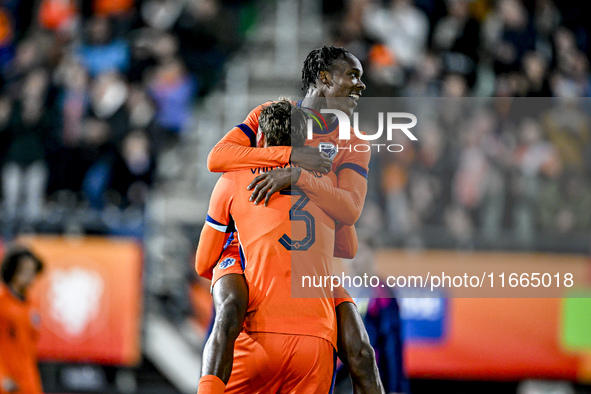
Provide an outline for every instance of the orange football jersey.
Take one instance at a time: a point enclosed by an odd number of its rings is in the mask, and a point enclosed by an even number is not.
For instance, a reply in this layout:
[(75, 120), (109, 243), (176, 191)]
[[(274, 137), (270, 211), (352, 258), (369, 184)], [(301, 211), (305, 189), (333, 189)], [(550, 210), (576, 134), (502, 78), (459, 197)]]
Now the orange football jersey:
[[(299, 281), (303, 275), (329, 276), (333, 256), (335, 237), (335, 221), (316, 205), (298, 188), (274, 194), (266, 208), (263, 204), (256, 206), (249, 200), (250, 192), (245, 189), (259, 169), (249, 170), (225, 173), (218, 181), (212, 194), (207, 218), (197, 252), (196, 267), (200, 275), (210, 272), (221, 254), (224, 242), (235, 227), (240, 243), (240, 261), (249, 289), (249, 304), (244, 328), (248, 332), (268, 332), (298, 335), (312, 335), (328, 340), (336, 347), (336, 324), (334, 306), (330, 286), (309, 289), (304, 298), (292, 297), (292, 281)], [(333, 182), (324, 175), (322, 182)], [(211, 245), (219, 245), (214, 250)]]

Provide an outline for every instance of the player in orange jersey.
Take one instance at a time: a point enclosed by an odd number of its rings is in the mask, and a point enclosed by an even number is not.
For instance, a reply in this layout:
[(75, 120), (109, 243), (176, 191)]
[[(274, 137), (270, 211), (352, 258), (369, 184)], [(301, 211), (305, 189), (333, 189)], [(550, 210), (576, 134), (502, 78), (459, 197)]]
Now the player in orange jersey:
[[(243, 392), (248, 387), (249, 392), (329, 392), (333, 381), (334, 363), (333, 350), (336, 346), (336, 319), (332, 294), (329, 289), (320, 289), (310, 298), (294, 298), (291, 294), (291, 281), (295, 274), (292, 269), (308, 269), (321, 276), (329, 276), (335, 237), (335, 222), (296, 188), (271, 200), (268, 207), (256, 207), (249, 203), (246, 187), (251, 182), (253, 170), (224, 173), (213, 191), (207, 219), (197, 253), (197, 269), (200, 275), (208, 276), (230, 235), (226, 232), (233, 219), (240, 238), (240, 261), (248, 286), (248, 305), (244, 331), (236, 341), (233, 370), (226, 392)], [(292, 106), (286, 100), (265, 107), (261, 114), (261, 128), (265, 133), (266, 145), (290, 145), (289, 123)], [(294, 146), (303, 145), (305, 119), (300, 114), (301, 127), (294, 127), (291, 139)], [(236, 260), (226, 258), (217, 269), (224, 269), (236, 264)], [(303, 217), (305, 224), (299, 231), (291, 224)], [(327, 175), (321, 180), (331, 183)]]
[(37, 366), (36, 349), (36, 343), (38, 336), (38, 316), (34, 314), (26, 297), (27, 290), (32, 282), (43, 269), (43, 265), (40, 259), (29, 250), (21, 247), (15, 247), (7, 251), (3, 261), (1, 271), (2, 283), (0, 283), (0, 393), (17, 393), (42, 394), (41, 382)]
[[(257, 203), (281, 188), (290, 185), (292, 169), (299, 178), (297, 185), (310, 194), (311, 198), (342, 223), (353, 224), (360, 215), (367, 188), (366, 181), (369, 153), (361, 153), (343, 150), (333, 163), (328, 155), (318, 153), (317, 149), (311, 148), (272, 147), (267, 149), (256, 149), (258, 118), (262, 107), (258, 107), (250, 113), (246, 120), (228, 133), (212, 151), (207, 162), (211, 171), (229, 171), (261, 166), (272, 167), (286, 164), (290, 161), (302, 167), (324, 172), (332, 168), (338, 172), (338, 188), (325, 186), (306, 172), (289, 168), (269, 172), (257, 179), (260, 183), (253, 196)], [(350, 114), (357, 99), (365, 87), (361, 81), (362, 68), (357, 59), (342, 48), (324, 47), (309, 53), (303, 72), (303, 86), (307, 91), (306, 98), (318, 98), (342, 97), (347, 108), (338, 108)], [(348, 362), (357, 392), (376, 393), (381, 392), (373, 352), (355, 306), (350, 302), (343, 302), (336, 307), (339, 326), (339, 338), (344, 345), (339, 347), (343, 361)], [(234, 312), (240, 310), (242, 298), (235, 295), (241, 279), (233, 279), (234, 275), (227, 275), (212, 288), (218, 314), (209, 344), (214, 343), (204, 354), (203, 375), (202, 381), (216, 381), (210, 376), (229, 377), (228, 363), (222, 361), (231, 359), (231, 350), (228, 358), (228, 344), (232, 344), (240, 328), (234, 321), (220, 318), (219, 310)], [(321, 142), (338, 145), (338, 125), (331, 122), (330, 126), (316, 132), (309, 144), (316, 146)], [(342, 257), (352, 257), (356, 249), (354, 230), (344, 246), (349, 248), (349, 254)], [(236, 281), (225, 286), (224, 281)], [(224, 261), (226, 255), (226, 251), (220, 260)], [(215, 272), (230, 272), (226, 269)], [(233, 320), (241, 321), (239, 316)], [(224, 383), (218, 379), (217, 383)]]

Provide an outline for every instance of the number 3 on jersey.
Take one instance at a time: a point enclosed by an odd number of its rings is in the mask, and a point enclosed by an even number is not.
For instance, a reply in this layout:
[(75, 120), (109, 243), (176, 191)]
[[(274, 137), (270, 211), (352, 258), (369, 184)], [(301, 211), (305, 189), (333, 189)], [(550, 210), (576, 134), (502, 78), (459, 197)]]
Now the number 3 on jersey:
[(294, 195), (299, 195), (299, 197), (292, 206), (289, 213), (290, 215), (290, 221), (304, 221), (306, 228), (306, 234), (304, 238), (300, 240), (293, 240), (285, 233), (278, 241), (288, 250), (292, 250), (305, 251), (315, 243), (315, 218), (308, 212), (302, 210), (310, 200), (304, 192), (296, 190), (285, 190), (280, 192), (281, 194)]

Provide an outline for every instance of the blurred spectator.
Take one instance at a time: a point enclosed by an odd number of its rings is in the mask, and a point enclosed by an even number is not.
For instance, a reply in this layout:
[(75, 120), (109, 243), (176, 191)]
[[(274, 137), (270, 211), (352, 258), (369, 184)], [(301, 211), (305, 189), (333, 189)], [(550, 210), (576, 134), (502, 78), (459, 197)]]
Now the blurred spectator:
[(112, 72), (102, 74), (95, 78), (90, 91), (90, 103), (89, 114), (108, 123), (110, 130), (110, 139), (113, 143), (118, 144), (122, 140), (129, 130), (129, 118), (128, 109), (125, 105), (129, 94), (129, 87), (125, 78), (120, 74), (116, 72)]
[(179, 41), (179, 54), (187, 68), (198, 79), (200, 93), (205, 93), (210, 90), (222, 75), (221, 65), (225, 62), (229, 54), (237, 48), (243, 35), (243, 24), (235, 7), (224, 7), (222, 0), (188, 0), (172, 30)]
[(90, 95), (89, 90), (90, 78), (85, 68), (72, 57), (64, 60), (55, 73), (55, 80), (60, 89), (58, 97), (58, 108), (62, 121), (62, 127), (55, 131), (55, 143), (48, 153), (49, 171), (48, 190), (49, 196), (60, 190), (68, 190), (74, 192), (79, 192), (84, 172), (84, 168), (81, 147), (83, 136), (83, 125), (90, 106)]
[(120, 40), (114, 40), (111, 35), (112, 27), (108, 18), (96, 16), (87, 22), (86, 31), (86, 38), (83, 44), (77, 48), (76, 53), (80, 58), (81, 62), (87, 69), (90, 75), (94, 77), (102, 73), (114, 71), (126, 72), (129, 66), (129, 48), (127, 42)]
[[(46, 160), (46, 144), (49, 138), (53, 133), (52, 129), (56, 127), (57, 117), (53, 116), (50, 111), (45, 111), (48, 105), (49, 81), (48, 71), (42, 68), (38, 68), (29, 74), (23, 82), (21, 89), (21, 97), (14, 103), (11, 120), (8, 127), (11, 138), (2, 167), (2, 185), (4, 200), (5, 217), (10, 221), (22, 216), (25, 221), (31, 223), (40, 219), (42, 212), (48, 175), (48, 170)], [(20, 202), (26, 201), (21, 211)]]
[(2, 95), (0, 98), (0, 158), (5, 158), (6, 152), (11, 140), (11, 136), (8, 127), (12, 111), (12, 102), (10, 98), (6, 95)]
[[(407, 145), (402, 151), (393, 155), (379, 155), (383, 161), (381, 165), (382, 169), (381, 176), (381, 189), (384, 195), (387, 230), (390, 242), (404, 240), (411, 234), (414, 229), (413, 216), (410, 210), (407, 192), (407, 187), (409, 183), (409, 171), (415, 156), (415, 152), (412, 145)], [(393, 134), (392, 144), (401, 144), (405, 142), (401, 134)]]
[(555, 172), (544, 186), (541, 196), (541, 207), (540, 216), (543, 230), (551, 234), (560, 234), (565, 235), (577, 233), (588, 233), (591, 228), (591, 189), (588, 180), (578, 173), (569, 173), (557, 178)]
[(27, 73), (38, 67), (42, 66), (45, 61), (45, 53), (38, 37), (35, 36), (18, 43), (14, 57), (3, 67), (3, 81), (6, 86), (6, 89), (14, 96), (18, 95), (15, 89), (21, 78), (25, 77)]
[(522, 2), (518, 0), (500, 0), (497, 5), (494, 13), (490, 14), (485, 22), (485, 26), (487, 45), (487, 49), (494, 60), (494, 69), (497, 74), (508, 73), (519, 69), (523, 55), (528, 51), (535, 49), (535, 32), (533, 24)]
[(129, 71), (128, 71), (127, 76), (130, 83), (141, 83), (147, 70), (156, 65), (157, 62), (152, 48), (155, 36), (157, 34), (154, 30), (146, 29), (138, 29), (132, 33), (130, 63)]
[(12, 246), (3, 257), (1, 269), (2, 282), (0, 282), (0, 393), (15, 393), (42, 394), (41, 381), (37, 365), (37, 352), (36, 345), (40, 323), (38, 314), (34, 312), (27, 296), (27, 292), (30, 286), (43, 269), (43, 264), (39, 258), (28, 249), (21, 246)]
[(146, 25), (159, 31), (166, 31), (172, 28), (181, 13), (183, 9), (183, 2), (172, 0), (145, 0), (141, 6), (141, 15)]
[(106, 121), (95, 118), (90, 118), (86, 120), (84, 127), (84, 135), (82, 149), (82, 156), (85, 161), (84, 165), (85, 171), (84, 177), (82, 181), (82, 191), (92, 208), (101, 210), (105, 204), (104, 196), (108, 189), (111, 179), (112, 169), (118, 154), (117, 149), (111, 138), (111, 130), (109, 125)]
[(584, 149), (591, 137), (589, 118), (581, 107), (581, 102), (576, 98), (573, 97), (560, 99), (557, 104), (543, 114), (542, 119), (543, 125), (548, 134), (548, 138), (557, 149), (561, 161), (567, 171), (583, 171), (584, 167), (584, 160), (583, 155)]
[(152, 128), (156, 112), (155, 105), (142, 85), (135, 85), (130, 87), (130, 88), (127, 100), (125, 104), (127, 113), (129, 115), (128, 124), (130, 129), (144, 129), (148, 130)]
[(155, 162), (148, 137), (144, 131), (137, 130), (128, 134), (122, 142), (120, 155), (115, 158), (111, 172), (111, 177), (109, 185), (110, 191), (116, 193), (115, 198), (119, 206), (124, 207), (131, 205), (142, 208), (145, 204), (147, 193), (152, 184), (155, 167)]
[(445, 207), (450, 201), (450, 187), (453, 168), (453, 162), (451, 158), (447, 139), (441, 127), (434, 121), (426, 121), (418, 131), (418, 136), (420, 143), (415, 164), (411, 178), (410, 193), (412, 204), (420, 219), (421, 223), (434, 225), (441, 222), (442, 217)]
[(16, 42), (21, 38), (31, 25), (32, 19), (32, 13), (29, 11), (33, 8), (34, 0), (5, 0), (0, 3), (0, 69), (12, 59)]
[(51, 30), (65, 30), (72, 29), (76, 21), (78, 14), (78, 10), (74, 0), (42, 0), (38, 16), (40, 25), (44, 28)]
[(446, 71), (460, 74), (469, 78), (470, 85), (474, 84), (476, 76), (476, 66), (479, 59), (478, 48), (480, 37), (480, 27), (478, 21), (470, 15), (468, 0), (446, 0), (448, 10), (448, 14), (437, 22), (434, 28), (432, 45), (434, 49), (440, 52), (442, 56), (442, 60)]
[(172, 58), (165, 61), (157, 67), (153, 75), (148, 84), (149, 92), (155, 101), (156, 105), (156, 125), (162, 132), (156, 137), (165, 141), (162, 145), (157, 141), (158, 146), (167, 146), (172, 142), (176, 141), (191, 117), (191, 105), (193, 96), (196, 90), (196, 82), (186, 70), (180, 59)]
[(514, 159), (515, 171), (512, 184), (513, 204), (513, 224), (515, 237), (525, 245), (532, 246), (536, 235), (537, 198), (540, 194), (541, 175), (551, 166), (555, 156), (555, 152), (551, 144), (543, 139), (543, 134), (540, 124), (532, 118), (526, 118), (521, 121), (519, 132), (520, 141), (514, 152)]
[(406, 86), (404, 93), (405, 96), (413, 96), (436, 97), (441, 94), (441, 83), (440, 76), (442, 67), (440, 58), (432, 52), (426, 52), (422, 57), (417, 66), (413, 71)]
[(393, 55), (397, 64), (407, 70), (415, 66), (426, 47), (429, 30), (429, 23), (427, 18), (424, 13), (413, 4), (413, 0), (391, 0), (387, 7), (382, 7), (376, 4), (371, 5), (366, 9), (364, 26), (367, 32), (374, 36), (382, 42), (389, 48)]
[(547, 97), (551, 96), (550, 86), (548, 80), (548, 65), (546, 60), (540, 53), (531, 51), (525, 54), (523, 58), (523, 69), (527, 85), (526, 91), (524, 96), (529, 97)]
[(497, 119), (491, 111), (485, 109), (481, 109), (472, 116), (463, 133), (464, 145), (460, 154), (458, 166), (453, 182), (454, 199), (465, 209), (470, 213), (471, 219), (479, 224), (483, 237), (488, 241), (495, 241), (501, 232), (505, 199), (505, 185), (506, 181), (504, 175), (507, 151), (499, 134), (496, 133)]

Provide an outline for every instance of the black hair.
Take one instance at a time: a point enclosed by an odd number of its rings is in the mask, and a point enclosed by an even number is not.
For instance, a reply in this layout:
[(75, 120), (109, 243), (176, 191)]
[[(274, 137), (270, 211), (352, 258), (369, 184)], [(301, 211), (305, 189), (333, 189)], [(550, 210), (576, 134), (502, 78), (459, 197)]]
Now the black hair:
[(338, 58), (345, 57), (349, 52), (344, 48), (340, 47), (336, 47), (332, 46), (322, 46), (322, 48), (312, 50), (308, 55), (304, 62), (304, 66), (302, 70), (302, 90), (307, 92), (310, 86), (315, 86), (316, 81), (319, 77), (320, 71), (329, 71), (331, 67)]
[(43, 264), (39, 257), (34, 254), (31, 250), (22, 246), (16, 246), (9, 249), (6, 253), (3, 259), (1, 269), (1, 276), (4, 283), (9, 284), (16, 273), (20, 261), (24, 258), (31, 258), (34, 262), (36, 266), (36, 273), (38, 274), (42, 272), (43, 268)]
[(288, 100), (281, 100), (264, 106), (259, 117), (259, 125), (268, 146), (287, 146), (300, 147), (304, 145), (306, 134), (306, 119), (302, 110), (293, 105)]

